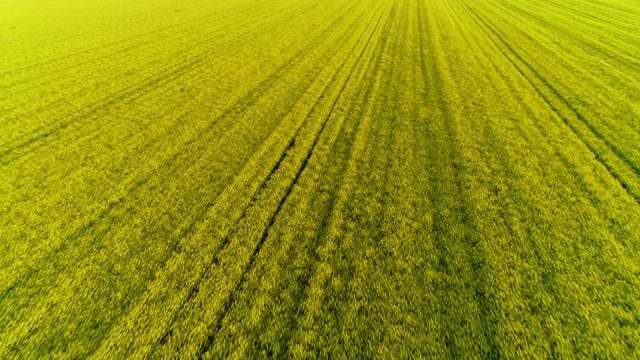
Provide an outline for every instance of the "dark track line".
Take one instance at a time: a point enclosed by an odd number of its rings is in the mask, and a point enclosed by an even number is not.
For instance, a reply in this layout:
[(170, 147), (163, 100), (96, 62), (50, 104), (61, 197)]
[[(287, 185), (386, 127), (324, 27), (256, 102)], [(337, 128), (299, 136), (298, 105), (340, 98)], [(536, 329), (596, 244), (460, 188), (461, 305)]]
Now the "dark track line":
[[(290, 63), (294, 63), (297, 58), (295, 57), (297, 56), (298, 57), (302, 56), (306, 53), (305, 49), (306, 50), (313, 48), (315, 43), (314, 42), (310, 42), (308, 46), (305, 48), (299, 51), (298, 54), (292, 57), (291, 58), (288, 62), (280, 66), (279, 73), (281, 73), (287, 70)], [(335, 18), (333, 23), (331, 23), (332, 25), (327, 27), (324, 32), (323, 32), (315, 38), (317, 39), (324, 39), (324, 34), (334, 28), (332, 26), (341, 21), (342, 21), (345, 15), (342, 15), (336, 19)], [(262, 82), (265, 83), (274, 83), (275, 81), (279, 79), (278, 72), (277, 72), (269, 78)], [(3, 298), (7, 296), (15, 286), (15, 284), (6, 289), (9, 290), (1, 297)], [(247, 102), (243, 100), (239, 100), (238, 103), (244, 105), (245, 107), (249, 105), (244, 103)], [(268, 89), (265, 88), (261, 90), (262, 93), (266, 92)], [(180, 154), (177, 154), (173, 156), (173, 160), (174, 159)], [(149, 179), (148, 178), (143, 181), (143, 183), (147, 181)], [(234, 109), (231, 109), (227, 111), (231, 111)], [(58, 250), (56, 253), (60, 252), (58, 248)], [(150, 178), (151, 174), (151, 172), (149, 176)], [(344, 13), (346, 14), (348, 11)], [(116, 205), (114, 203), (114, 205), (112, 207)], [(188, 231), (188, 228), (187, 230), (184, 231)], [(355, 4), (354, 7), (356, 6)], [(143, 184), (138, 184), (141, 185)], [(137, 185), (136, 188), (138, 187)], [(174, 248), (175, 250), (175, 245)]]
[[(639, 62), (625, 54), (621, 53), (619, 47), (607, 47), (601, 46), (600, 42), (589, 42), (568, 30), (542, 18), (539, 14), (528, 12), (524, 9), (517, 7), (513, 4), (505, 4), (505, 6), (515, 12), (519, 13), (523, 16), (535, 19), (535, 21), (549, 28), (553, 29), (555, 34), (559, 32), (563, 33), (568, 37), (576, 41), (586, 47), (604, 56), (604, 58), (615, 61), (623, 65), (629, 69), (636, 69), (640, 64)], [(466, 3), (463, 4), (468, 7)]]
[[(211, 12), (211, 13), (203, 15), (167, 26), (160, 27), (156, 29), (137, 35), (123, 39), (114, 41), (110, 43), (91, 47), (50, 59), (28, 65), (21, 68), (11, 70), (0, 73), (0, 77), (28, 70), (35, 68), (39, 68), (56, 62), (68, 59), (70, 57), (90, 53), (96, 50), (107, 48), (119, 45), (139, 38), (158, 33), (196, 21), (203, 20), (219, 14), (216, 12)], [(233, 11), (229, 11), (228, 16), (222, 19), (225, 19), (237, 16)], [(246, 12), (257, 8), (260, 6), (256, 6), (243, 10)], [(115, 53), (109, 53), (104, 55), (107, 57), (121, 52), (117, 52)], [(155, 38), (147, 42), (150, 43), (157, 39)], [(168, 39), (162, 38), (164, 42)], [(102, 59), (106, 57), (101, 57), (97, 59)], [(70, 67), (68, 68), (75, 67), (75, 65)]]
[[(267, 226), (264, 230), (250, 258), (249, 262), (246, 266), (236, 286), (223, 305), (222, 313), (214, 326), (215, 330), (207, 338), (198, 351), (197, 357), (201, 358), (214, 342), (216, 333), (221, 329), (222, 322), (227, 315), (237, 295), (245, 281), (247, 274), (251, 270), (260, 251), (269, 234), (269, 230), (273, 225), (285, 202), (288, 198), (306, 167), (311, 156), (324, 130), (326, 125), (334, 110), (336, 105), (340, 99), (343, 92), (352, 76), (355, 69), (362, 58), (384, 14), (382, 13), (354, 64), (340, 90), (314, 139), (314, 140), (301, 165), (297, 171), (293, 180), (288, 187), (284, 195), (279, 202), (274, 213), (272, 215)], [(286, 155), (294, 145), (293, 139), (285, 153)], [(340, 71), (342, 67), (334, 75), (333, 82)], [(281, 158), (278, 165), (284, 158)]]
[[(209, 264), (205, 269), (189, 292), (186, 299), (177, 309), (164, 334), (153, 348), (156, 349), (158, 344), (163, 343), (169, 335), (173, 323), (177, 320), (177, 316), (186, 305), (193, 297), (198, 292), (200, 283), (205, 279), (212, 266), (218, 263), (218, 256), (220, 252), (224, 250), (237, 230), (236, 229), (225, 236), (221, 242), (221, 244)], [(295, 139), (304, 125), (304, 122), (298, 129), (292, 138), (287, 147), (273, 167), (265, 180), (256, 191), (249, 202), (249, 205), (243, 209), (241, 216), (234, 222), (237, 224), (245, 218), (248, 210), (253, 204), (257, 202), (257, 198), (271, 178), (277, 171), (283, 162), (286, 156), (295, 143)], [(321, 95), (316, 103), (308, 113), (307, 117), (314, 111), (319, 101), (324, 95)], [(328, 84), (323, 93), (328, 89), (329, 85)]]
[[(426, 68), (422, 66), (424, 79), (431, 79), (435, 82), (432, 87), (438, 95), (438, 106), (443, 118), (443, 125), (445, 132), (446, 152), (435, 155), (439, 157), (447, 155), (453, 169), (454, 184), (456, 191), (456, 210), (460, 212), (461, 221), (470, 228), (466, 233), (460, 244), (465, 258), (471, 265), (471, 274), (478, 282), (471, 285), (471, 289), (475, 292), (475, 300), (480, 310), (480, 315), (485, 326), (482, 336), (487, 342), (489, 352), (482, 355), (491, 358), (500, 358), (500, 348), (496, 340), (495, 320), (491, 314), (491, 308), (496, 308), (495, 301), (486, 295), (486, 274), (484, 270), (486, 265), (480, 242), (471, 230), (475, 227), (469, 209), (473, 208), (464, 195), (463, 179), (461, 179), (459, 166), (461, 157), (452, 126), (455, 120), (452, 115), (443, 92), (441, 69), (438, 68), (438, 61), (434, 59), (434, 63), (426, 66), (431, 68), (431, 77)], [(447, 259), (447, 245), (443, 243), (441, 232), (445, 231), (438, 220), (443, 216), (436, 211), (433, 220), (433, 227), (434, 245), (438, 252), (439, 261), (438, 266), (443, 273), (447, 274), (451, 272)], [(450, 334), (444, 332), (443, 336), (449, 356), (456, 357)], [(437, 210), (439, 202), (437, 198), (431, 200)], [(427, 31), (430, 42), (434, 42), (431, 32)], [(421, 17), (418, 22), (422, 23)], [(421, 38), (421, 48), (423, 43)]]
[[(285, 64), (281, 66), (277, 73), (281, 73), (287, 70), (289, 64), (293, 62), (298, 57), (302, 56), (310, 49), (316, 45), (314, 42), (310, 42), (307, 47), (299, 51), (297, 55), (293, 57)], [(198, 287), (200, 283), (204, 278), (204, 272), (203, 275), (198, 281), (196, 285), (189, 294), (187, 299), (182, 306), (180, 306), (176, 313), (177, 314), (184, 305), (197, 293)], [(334, 25), (342, 20), (348, 11), (347, 12), (334, 21), (331, 26), (325, 29), (325, 31), (321, 34), (324, 34), (332, 29)], [(161, 343), (166, 339), (170, 332), (170, 326), (168, 326), (168, 330), (164, 334), (157, 343)], [(232, 233), (226, 237), (222, 246), (218, 251), (218, 252), (223, 250), (226, 244), (232, 235)], [(279, 78), (273, 74), (269, 79), (266, 80), (262, 83), (266, 83), (272, 80), (274, 80), (270, 82), (274, 82)], [(254, 196), (251, 203), (255, 202), (255, 199), (260, 190), (265, 186), (264, 182), (258, 191)], [(246, 212), (250, 205), (244, 209), (243, 213), (238, 221), (240, 221), (246, 214)], [(194, 226), (190, 226), (191, 227), (185, 228), (185, 236)], [(239, 100), (238, 103), (243, 105), (248, 106), (243, 100)], [(193, 224), (203, 220), (195, 219), (192, 223)], [(214, 260), (212, 264), (216, 263), (217, 254), (215, 255), (213, 260)], [(324, 35), (319, 35), (316, 39), (324, 38)], [(295, 105), (296, 104), (292, 104), (289, 110)], [(175, 322), (175, 316), (171, 323)], [(202, 214), (206, 214), (206, 209)], [(266, 88), (262, 93), (266, 92)], [(234, 109), (230, 109), (229, 112), (230, 112)], [(201, 133), (198, 138), (203, 134)], [(214, 200), (211, 204), (215, 203)], [(202, 219), (205, 216), (201, 216)], [(286, 154), (285, 152), (283, 158)], [(181, 153), (185, 151), (179, 152)], [(174, 158), (178, 156), (176, 155)]]
[[(582, 190), (592, 195), (593, 191), (588, 186), (581, 175), (569, 162), (563, 154), (559, 150), (558, 146), (549, 144), (549, 146), (553, 149), (554, 153), (569, 173), (573, 174), (574, 178), (580, 185)], [(501, 78), (504, 84), (513, 92), (520, 103), (524, 105), (524, 101), (517, 93), (517, 89), (512, 85), (509, 82), (502, 72), (495, 63), (492, 63), (492, 67), (497, 75)], [(522, 127), (520, 122), (512, 122), (515, 126), (519, 135), (528, 142), (532, 142), (531, 137)], [(534, 121), (533, 123), (535, 127), (542, 136), (546, 138), (548, 133), (545, 128), (540, 122)], [(527, 113), (530, 118), (535, 118), (535, 116), (531, 110), (531, 107), (522, 105), (522, 110)], [(589, 198), (590, 202), (604, 215), (597, 205), (598, 205), (594, 198)], [(511, 226), (509, 226), (510, 234), (515, 237), (516, 235), (512, 230)], [(464, 10), (467, 14), (471, 15), (467, 9)], [(484, 34), (490, 39), (487, 33), (483, 31)], [(524, 79), (530, 84), (531, 84), (526, 77)], [(504, 166), (504, 168), (511, 168), (508, 166)], [(508, 62), (512, 65), (512, 62)]]
[[(365, 107), (369, 102), (376, 76), (378, 75), (382, 57), (384, 50), (378, 50), (377, 60), (373, 65), (373, 71), (364, 98), (363, 106), (355, 116), (358, 117), (357, 131), (352, 134), (350, 144), (352, 149), (356, 137), (361, 128), (361, 116), (365, 111)], [(319, 239), (325, 238), (327, 233), (329, 224), (332, 217), (335, 212), (338, 199), (338, 191), (336, 190), (328, 204), (328, 211), (323, 217), (319, 226), (320, 231), (316, 233), (316, 238)], [(309, 246), (307, 250), (307, 256), (314, 260), (309, 264), (308, 268), (300, 282), (307, 284), (316, 271), (319, 260), (316, 251), (319, 246)], [(289, 352), (290, 344), (293, 334), (299, 323), (300, 317), (296, 315), (287, 333), (283, 338), (282, 342), (284, 346), (282, 353), (286, 354)], [(299, 314), (301, 305), (309, 296), (309, 288), (302, 288), (294, 300), (292, 307), (295, 314)], [(343, 174), (347, 171), (349, 160), (353, 158), (353, 151), (349, 151), (349, 157), (344, 162), (341, 172)], [(382, 43), (380, 48), (385, 50), (386, 37), (381, 35)], [(345, 182), (342, 176), (341, 179), (336, 185), (337, 189), (341, 188)], [(353, 114), (353, 109), (356, 103), (353, 103), (349, 114)], [(391, 18), (391, 15), (384, 26), (385, 30)], [(264, 322), (261, 326), (264, 326)]]
[[(20, 158), (23, 154), (13, 158), (5, 159), (15, 151), (27, 147), (31, 144), (47, 138), (63, 130), (74, 123), (89, 120), (91, 116), (114, 105), (122, 102), (126, 100), (131, 102), (141, 98), (147, 94), (149, 88), (157, 88), (183, 76), (197, 69), (205, 60), (209, 56), (217, 51), (219, 47), (213, 47), (198, 54), (190, 60), (171, 65), (167, 68), (146, 78), (142, 81), (125, 87), (113, 95), (109, 95), (93, 103), (88, 105), (83, 109), (74, 111), (66, 115), (61, 119), (47, 124), (40, 128), (23, 136), (23, 139), (28, 137), (42, 128), (53, 126), (53, 128), (48, 130), (43, 133), (12, 146), (0, 152), (0, 165), (7, 165)], [(254, 34), (262, 31), (262, 27), (258, 27), (234, 39), (231, 44), (240, 43)], [(220, 54), (224, 54), (232, 50), (229, 43)], [(278, 22), (280, 19), (270, 19), (267, 24)], [(64, 123), (55, 127), (55, 123), (65, 122)]]
[[(59, 99), (48, 103), (44, 104), (39, 107), (17, 116), (15, 117), (27, 117), (33, 114), (35, 114), (45, 109), (49, 109), (51, 105), (63, 101), (63, 99)], [(220, 35), (213, 39), (209, 38), (192, 44), (191, 48), (197, 48), (204, 44), (209, 44), (210, 45), (225, 37), (225, 35)], [(113, 55), (123, 53), (123, 51), (119, 51), (115, 53), (109, 53), (99, 58), (86, 62), (88, 63), (109, 58)], [(234, 41), (229, 41), (216, 46), (228, 50), (231, 44), (234, 44)], [(103, 70), (108, 71), (115, 69), (125, 66), (121, 63), (117, 63)], [(243, 29), (246, 25), (242, 24), (227, 30), (226, 33), (236, 31), (239, 29)], [(66, 74), (59, 75), (59, 69), (55, 72), (58, 76), (48, 80), (50, 81), (54, 81), (61, 78), (65, 78)], [(137, 67), (135, 70), (144, 69), (148, 64), (148, 62)], [(25, 102), (25, 103), (18, 105), (11, 109), (9, 111), (22, 107), (30, 101)], [(23, 84), (23, 82), (18, 81), (12, 85), (6, 87), (4, 88), (9, 89), (15, 85)], [(62, 70), (67, 70), (77, 68), (77, 63)], [(24, 91), (42, 86), (39, 84), (27, 89), (21, 89)], [(139, 46), (133, 46), (127, 49), (134, 49)], [(84, 90), (76, 92), (78, 93), (85, 94)], [(219, 56), (227, 53), (224, 51), (219, 54)], [(168, 65), (169, 68), (177, 64)], [(148, 42), (154, 41), (158, 39), (153, 39)], [(164, 42), (168, 41), (167, 39), (163, 39)], [(5, 109), (0, 110), (5, 112)], [(258, 27), (259, 30), (262, 27)], [(244, 34), (240, 36), (246, 36)]]
[[(595, 136), (599, 140), (603, 142), (608, 148), (634, 172), (636, 176), (640, 176), (640, 168), (634, 165), (617, 147), (612, 144), (579, 112), (570, 105), (567, 99), (563, 96), (543, 77), (516, 52), (506, 42), (503, 38), (471, 9), (466, 6), (487, 28), (491, 30), (494, 36), (498, 38), (505, 47), (521, 62), (555, 95), (558, 100), (574, 114), (576, 118), (582, 122)], [(522, 70), (505, 52), (487, 32), (482, 26), (479, 26), (487, 35), (499, 50), (511, 63), (516, 69), (530, 84), (544, 101), (593, 155), (596, 160), (603, 165), (612, 176), (631, 197), (640, 205), (640, 195), (635, 193), (630, 189), (630, 185), (608, 164), (594, 148), (591, 144), (582, 137), (571, 123), (541, 90), (531, 80)]]

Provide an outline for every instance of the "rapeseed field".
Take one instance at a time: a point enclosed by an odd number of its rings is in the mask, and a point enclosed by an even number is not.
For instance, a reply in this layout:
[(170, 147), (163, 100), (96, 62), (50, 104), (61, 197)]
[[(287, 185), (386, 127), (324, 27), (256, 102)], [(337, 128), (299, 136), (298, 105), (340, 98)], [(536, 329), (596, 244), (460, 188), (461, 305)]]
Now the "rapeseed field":
[(0, 359), (240, 358), (640, 359), (640, 3), (627, 0), (53, 0), (0, 0)]

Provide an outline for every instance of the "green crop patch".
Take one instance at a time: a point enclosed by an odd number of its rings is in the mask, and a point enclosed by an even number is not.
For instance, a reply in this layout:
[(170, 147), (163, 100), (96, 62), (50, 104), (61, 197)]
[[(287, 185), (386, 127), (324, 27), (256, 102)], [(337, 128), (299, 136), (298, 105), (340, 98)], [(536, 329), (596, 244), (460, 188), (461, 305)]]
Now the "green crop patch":
[(640, 359), (640, 3), (627, 0), (88, 0), (0, 0), (0, 359), (61, 358), (386, 358), (522, 359), (573, 358)]

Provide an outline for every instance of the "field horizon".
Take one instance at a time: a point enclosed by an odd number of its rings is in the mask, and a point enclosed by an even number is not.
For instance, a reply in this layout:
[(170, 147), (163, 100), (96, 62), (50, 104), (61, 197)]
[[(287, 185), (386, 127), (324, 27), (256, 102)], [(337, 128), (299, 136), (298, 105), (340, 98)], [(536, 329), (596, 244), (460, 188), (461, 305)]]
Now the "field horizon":
[(493, 359), (582, 358), (639, 359), (640, 351), (640, 3), (626, 0), (219, 0), (0, 0), (0, 359), (62, 358), (416, 358)]

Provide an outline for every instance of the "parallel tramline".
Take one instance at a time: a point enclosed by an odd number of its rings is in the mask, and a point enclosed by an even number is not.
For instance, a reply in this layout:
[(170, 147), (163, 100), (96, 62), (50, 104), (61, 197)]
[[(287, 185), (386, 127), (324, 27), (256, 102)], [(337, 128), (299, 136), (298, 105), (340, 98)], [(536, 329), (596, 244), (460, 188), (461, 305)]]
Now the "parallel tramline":
[(242, 0), (32, 1), (3, 0), (0, 9), (0, 358), (278, 358), (638, 358), (640, 339), (640, 113), (640, 6), (625, 0), (477, 0)]

